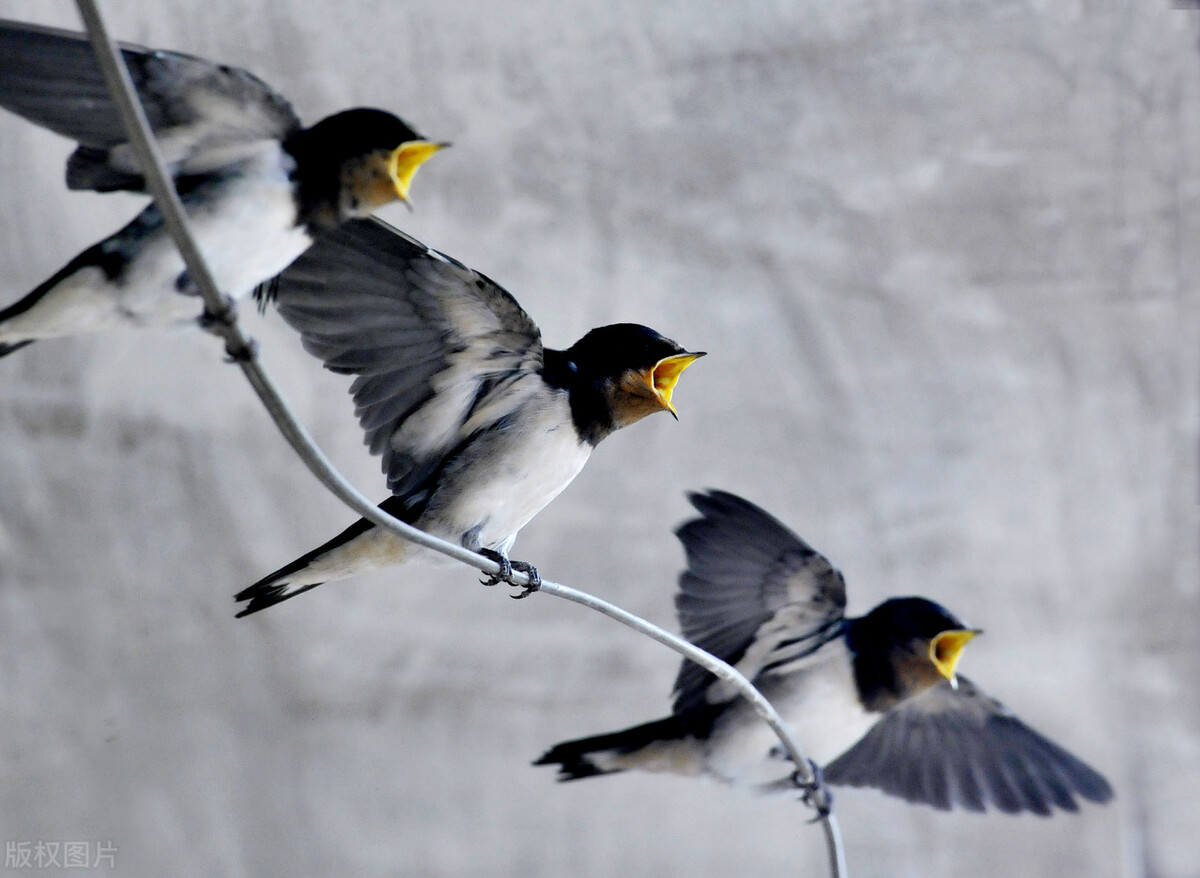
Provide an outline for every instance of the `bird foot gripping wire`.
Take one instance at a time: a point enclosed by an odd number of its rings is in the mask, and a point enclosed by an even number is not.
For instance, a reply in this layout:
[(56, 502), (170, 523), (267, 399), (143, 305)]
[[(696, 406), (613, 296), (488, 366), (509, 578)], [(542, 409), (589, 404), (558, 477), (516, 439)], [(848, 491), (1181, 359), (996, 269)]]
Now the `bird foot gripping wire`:
[(807, 759), (811, 779), (806, 779), (798, 769), (793, 773), (791, 779), (793, 784), (801, 790), (801, 801), (816, 812), (816, 816), (809, 822), (813, 823), (827, 818), (832, 812), (833, 797), (824, 780), (822, 771), (819, 765), (810, 759)]
[(523, 599), (541, 589), (541, 578), (535, 566), (527, 562), (519, 561), (511, 561), (512, 568), (516, 571), (524, 573), (528, 576), (528, 584), (520, 586), (523, 590), (518, 594), (510, 595), (514, 599)]
[(199, 327), (205, 331), (222, 336), (225, 331), (233, 327), (237, 318), (237, 306), (235, 300), (227, 295), (223, 295), (221, 307), (215, 311), (206, 306), (198, 319)]
[[(480, 580), (481, 584), (491, 587), (503, 582), (522, 589), (521, 593), (510, 596), (516, 599), (522, 599), (539, 590), (541, 586), (541, 578), (533, 564), (521, 561), (511, 561), (504, 555), (497, 551), (489, 549), (481, 549), (478, 553), (497, 563), (501, 567), (498, 572)], [(528, 584), (517, 583), (512, 580), (512, 575), (514, 571), (526, 574), (529, 580)]]
[(237, 318), (237, 308), (235, 300), (228, 296), (223, 296), (222, 307), (216, 312), (206, 307), (197, 321), (201, 329), (225, 339), (227, 363), (247, 363), (257, 358), (257, 344), (253, 339), (249, 339), (243, 344), (233, 342), (230, 331), (235, 327)]

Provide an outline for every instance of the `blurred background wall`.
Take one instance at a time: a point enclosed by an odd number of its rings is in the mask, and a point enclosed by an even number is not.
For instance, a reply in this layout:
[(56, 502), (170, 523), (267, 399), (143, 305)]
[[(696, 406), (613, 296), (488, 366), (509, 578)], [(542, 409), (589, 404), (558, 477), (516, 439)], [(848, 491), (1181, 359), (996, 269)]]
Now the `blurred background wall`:
[[(859, 790), (836, 799), (854, 876), (1199, 876), (1200, 642), (1197, 477), (1200, 304), (1200, 21), (1162, 0), (866, 0), (738, 4), (708, 0), (181, 1), (127, 0), (105, 6), (115, 36), (249, 67), (291, 98), (305, 121), (354, 104), (386, 106), (453, 147), (419, 174), (415, 214), (390, 209), (384, 217), (504, 283), (560, 347), (604, 322), (639, 320), (711, 355), (686, 374), (676, 395), (681, 422), (657, 416), (608, 440), (573, 486), (524, 532), (513, 555), (670, 627), (686, 488), (737, 490), (783, 518), (845, 571), (855, 614), (892, 594), (924, 593), (988, 632), (967, 650), (964, 672), (1111, 777), (1117, 801), (1048, 820), (939, 813)], [(388, 572), (327, 587), (255, 618), (235, 621), (232, 593), (335, 533), (355, 517), (323, 492), (292, 455), (215, 339), (191, 332), (44, 342), (0, 362), (0, 841), (111, 841), (118, 875), (700, 876), (824, 874), (822, 839), (798, 803), (749, 797), (693, 780), (628, 775), (563, 786), (528, 763), (555, 741), (652, 719), (667, 709), (675, 655), (596, 615), (545, 596), (516, 604), (466, 570)], [(0, 302), (11, 302), (135, 212), (140, 199), (65, 192), (67, 142), (5, 114), (0, 121)], [(366, 456), (342, 379), (322, 372), (278, 319), (244, 311), (268, 364), (319, 441), (368, 496), (385, 496), (377, 461)], [(72, 3), (3, 0), (0, 15), (77, 27)]]

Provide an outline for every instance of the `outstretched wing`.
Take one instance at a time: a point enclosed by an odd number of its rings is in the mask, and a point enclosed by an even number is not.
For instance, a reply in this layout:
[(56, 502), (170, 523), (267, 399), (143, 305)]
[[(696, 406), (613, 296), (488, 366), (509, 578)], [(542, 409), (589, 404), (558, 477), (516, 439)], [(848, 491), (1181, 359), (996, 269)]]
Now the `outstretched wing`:
[[(746, 500), (724, 491), (688, 495), (701, 517), (683, 524), (676, 532), (686, 551), (687, 568), (681, 575), (676, 607), (684, 638), (733, 665), (752, 680), (764, 673), (783, 673), (837, 633), (844, 614), (845, 590), (842, 575), (822, 556), (771, 515)], [(712, 686), (715, 677), (690, 661), (684, 661), (675, 684), (677, 714), (733, 695), (722, 686)]]
[[(0, 21), (0, 106), (81, 144), (68, 161), (67, 182), (71, 189), (143, 191), (145, 184), (87, 38), (80, 33), (12, 21)], [(182, 54), (122, 44), (121, 52), (169, 168), (175, 178), (205, 174), (242, 159), (253, 144), (266, 139), (282, 139), (301, 126), (290, 104), (261, 80), (245, 71)]]
[(354, 221), (326, 234), (258, 296), (275, 299), (282, 317), (301, 334), (304, 347), (333, 371), (358, 376), (350, 387), (371, 453), (382, 454), (390, 491), (402, 496), (417, 488), (447, 454), (477, 430), (488, 426), (488, 400), (521, 379), (542, 370), (543, 352), (539, 329), (510, 294), (489, 279), (382, 222), (374, 219)]
[(852, 748), (824, 769), (825, 780), (834, 784), (874, 787), (907, 800), (947, 810), (955, 806), (982, 812), (989, 804), (1007, 813), (1030, 811), (1046, 817), (1054, 805), (1068, 811), (1077, 811), (1076, 795), (1095, 802), (1106, 802), (1114, 795), (1105, 778), (1067, 751), (1029, 727), (997, 701), (984, 694), (968, 680), (959, 675), (957, 691), (946, 681), (892, 709)]

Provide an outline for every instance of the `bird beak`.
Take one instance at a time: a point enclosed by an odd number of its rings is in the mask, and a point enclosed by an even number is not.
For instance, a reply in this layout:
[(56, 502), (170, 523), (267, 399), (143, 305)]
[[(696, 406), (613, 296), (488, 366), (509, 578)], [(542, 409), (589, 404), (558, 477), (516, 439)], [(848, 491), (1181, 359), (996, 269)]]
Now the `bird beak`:
[(953, 688), (957, 689), (957, 681), (955, 670), (965, 644), (983, 631), (976, 629), (960, 629), (941, 632), (930, 641), (929, 650), (930, 658), (938, 670), (950, 683)]
[(418, 168), (430, 158), (433, 154), (451, 145), (445, 142), (436, 143), (422, 140), (405, 142), (391, 152), (388, 161), (388, 173), (394, 187), (397, 197), (411, 207), (410, 190), (412, 180)]
[(661, 406), (678, 421), (678, 414), (672, 403), (673, 390), (682, 372), (696, 360), (706, 355), (706, 352), (686, 352), (665, 358), (659, 361), (650, 369), (643, 373), (644, 379)]

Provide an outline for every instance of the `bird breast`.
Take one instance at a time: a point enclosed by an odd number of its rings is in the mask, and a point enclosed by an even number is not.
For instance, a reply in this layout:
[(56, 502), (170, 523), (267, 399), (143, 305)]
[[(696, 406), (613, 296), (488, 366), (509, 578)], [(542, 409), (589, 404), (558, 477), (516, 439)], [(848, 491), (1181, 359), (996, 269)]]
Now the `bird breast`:
[(537, 392), (526, 396), (513, 413), (479, 435), (442, 478), (417, 526), (462, 542), (470, 548), (487, 547), (507, 552), (519, 530), (550, 502), (574, 479), (590, 456), (591, 446), (581, 441), (572, 422), (567, 392), (547, 389), (540, 378), (530, 378), (542, 385)]

